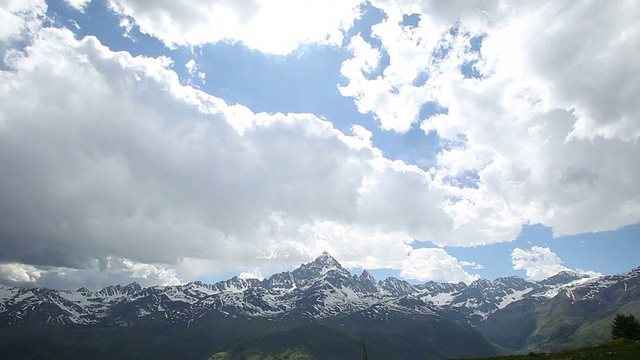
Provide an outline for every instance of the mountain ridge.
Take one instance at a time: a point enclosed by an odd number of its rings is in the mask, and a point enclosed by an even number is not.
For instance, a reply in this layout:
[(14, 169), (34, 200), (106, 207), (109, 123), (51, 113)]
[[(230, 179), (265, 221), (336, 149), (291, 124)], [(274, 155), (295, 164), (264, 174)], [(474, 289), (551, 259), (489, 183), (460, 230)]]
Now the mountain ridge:
[[(164, 311), (163, 305), (172, 302), (180, 302), (190, 304), (211, 302), (211, 297), (218, 295), (228, 305), (240, 293), (251, 305), (251, 300), (261, 302), (263, 307), (272, 310), (259, 314), (265, 316), (275, 315), (279, 310), (267, 301), (276, 297), (284, 304), (298, 301), (301, 294), (306, 294), (308, 298), (329, 298), (334, 302), (340, 300), (363, 300), (370, 305), (374, 303), (410, 295), (419, 299), (429, 306), (459, 308), (473, 324), (498, 309), (503, 308), (527, 294), (541, 296), (555, 294), (561, 288), (577, 280), (584, 280), (584, 276), (574, 273), (562, 272), (537, 283), (533, 283), (516, 276), (498, 278), (494, 280), (479, 279), (469, 284), (461, 283), (443, 283), (431, 281), (415, 285), (393, 277), (378, 281), (365, 269), (361, 275), (353, 275), (328, 253), (324, 252), (317, 258), (291, 271), (280, 272), (262, 280), (234, 277), (211, 284), (195, 281), (180, 285), (143, 287), (136, 282), (125, 285), (111, 285), (99, 290), (90, 290), (83, 288), (76, 290), (56, 290), (44, 288), (19, 288), (0, 285), (0, 319), (21, 296), (33, 295), (69, 311), (85, 305), (88, 313), (95, 309), (96, 318), (100, 318), (105, 309), (98, 306), (124, 302), (134, 303), (141, 298), (154, 297), (159, 311)], [(91, 317), (86, 314), (77, 318), (69, 317), (67, 322), (58, 316), (56, 321), (87, 324), (92, 322)], [(143, 316), (152, 310), (139, 307), (138, 316)], [(11, 289), (21, 289), (13, 298)], [(308, 313), (312, 317), (318, 318), (323, 315)], [(251, 315), (257, 315), (259, 311), (254, 311)], [(464, 312), (465, 308), (474, 310)]]
[[(21, 288), (0, 285), (0, 328), (63, 326), (84, 328), (107, 327), (126, 327), (152, 329), (185, 329), (208, 322), (248, 321), (261, 319), (287, 327), (308, 323), (345, 324), (359, 317), (371, 322), (384, 324), (394, 319), (411, 322), (419, 318), (426, 324), (451, 321), (469, 325), (500, 346), (515, 351), (532, 348), (560, 346), (580, 343), (572, 334), (592, 324), (568, 313), (576, 312), (595, 322), (604, 323), (619, 309), (640, 309), (640, 267), (621, 274), (589, 278), (577, 273), (562, 272), (539, 282), (531, 282), (516, 276), (498, 278), (494, 280), (480, 279), (469, 284), (428, 282), (414, 285), (393, 277), (378, 281), (365, 269), (360, 275), (353, 275), (334, 258), (326, 252), (313, 261), (302, 264), (294, 270), (277, 273), (263, 280), (234, 277), (211, 284), (195, 281), (180, 285), (143, 287), (136, 282), (126, 285), (111, 285), (99, 290), (57, 290), (42, 288)], [(605, 341), (608, 334), (590, 334), (592, 342)], [(590, 309), (586, 316), (582, 307)], [(560, 323), (552, 319), (566, 319)]]

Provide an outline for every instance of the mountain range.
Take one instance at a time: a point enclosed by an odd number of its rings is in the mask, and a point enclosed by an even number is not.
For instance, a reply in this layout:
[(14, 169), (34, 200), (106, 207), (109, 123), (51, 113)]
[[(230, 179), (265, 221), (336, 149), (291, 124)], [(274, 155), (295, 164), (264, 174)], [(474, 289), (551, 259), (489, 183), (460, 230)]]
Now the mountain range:
[(0, 357), (5, 358), (155, 358), (207, 358), (217, 353), (239, 358), (248, 351), (275, 352), (295, 348), (317, 359), (341, 359), (361, 357), (363, 338), (372, 359), (421, 359), (461, 358), (519, 352), (558, 350), (596, 344), (610, 339), (610, 321), (617, 312), (638, 314), (640, 310), (640, 267), (623, 274), (593, 278), (573, 272), (562, 272), (543, 281), (532, 282), (513, 276), (492, 280), (480, 279), (469, 284), (428, 282), (415, 285), (393, 277), (378, 282), (366, 271), (354, 276), (327, 252), (292, 271), (275, 274), (265, 280), (233, 278), (213, 284), (206, 284), (198, 281), (176, 286), (156, 286), (144, 288), (136, 283), (112, 286), (96, 291), (86, 289), (62, 290), (0, 286)]

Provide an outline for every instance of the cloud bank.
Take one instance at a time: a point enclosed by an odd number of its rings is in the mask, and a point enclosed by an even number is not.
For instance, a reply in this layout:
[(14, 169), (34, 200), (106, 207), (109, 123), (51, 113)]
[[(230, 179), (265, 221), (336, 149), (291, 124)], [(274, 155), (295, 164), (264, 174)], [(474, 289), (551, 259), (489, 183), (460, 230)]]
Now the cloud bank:
[[(297, 264), (328, 250), (348, 267), (399, 269), (406, 278), (470, 281), (477, 277), (463, 268), (471, 264), (454, 258), (441, 249), (413, 249), (415, 239), (445, 246), (479, 245), (514, 240), (525, 223), (551, 226), (556, 236), (615, 229), (640, 222), (640, 162), (638, 158), (640, 69), (635, 59), (640, 36), (636, 22), (640, 11), (633, 1), (529, 4), (500, 2), (372, 1), (305, 2), (291, 1), (189, 1), (178, 3), (109, 0), (109, 5), (129, 30), (131, 25), (171, 46), (194, 46), (220, 41), (237, 42), (269, 54), (289, 54), (303, 44), (348, 45), (353, 56), (341, 65), (345, 83), (337, 87), (341, 94), (353, 99), (360, 112), (374, 114), (382, 129), (404, 133), (414, 127), (439, 135), (441, 150), (430, 169), (388, 159), (371, 144), (372, 132), (354, 125), (352, 134), (344, 134), (313, 114), (266, 114), (228, 103), (191, 87), (181, 85), (169, 59), (138, 56), (108, 50), (94, 36), (77, 40), (69, 30), (42, 26), (45, 2), (6, 1), (0, 11), (2, 63), (0, 86), (0, 275), (7, 283), (64, 283), (66, 287), (92, 277), (95, 286), (134, 277), (167, 284), (224, 270), (267, 273)], [(371, 28), (371, 39), (361, 33), (344, 40), (345, 32), (368, 6), (380, 9), (387, 17)], [(543, 258), (560, 267), (549, 251), (517, 252), (515, 265), (528, 272)], [(182, 65), (203, 81), (195, 61)], [(419, 17), (417, 24), (404, 24), (405, 14)], [(438, 114), (421, 114), (426, 105), (440, 109)], [(67, 1), (81, 11), (88, 1)]]
[[(296, 265), (328, 248), (345, 263), (397, 269), (408, 258), (414, 238), (434, 238), (449, 231), (452, 223), (441, 207), (442, 198), (429, 174), (416, 167), (384, 158), (379, 150), (372, 147), (365, 129), (354, 127), (354, 135), (344, 135), (328, 122), (309, 114), (256, 114), (241, 105), (231, 105), (191, 87), (181, 85), (167, 58), (134, 57), (125, 52), (112, 52), (92, 36), (77, 41), (69, 30), (43, 27), (19, 56), (12, 57), (9, 70), (0, 72), (0, 167), (4, 168), (0, 183), (0, 235), (5, 278), (10, 282), (35, 282), (61, 275), (56, 269), (69, 269), (68, 278), (87, 279), (73, 270), (86, 270), (90, 275), (100, 270), (118, 280), (116, 273), (170, 283), (177, 281), (176, 272), (187, 278), (229, 269), (259, 268), (269, 270), (273, 259), (281, 260), (276, 266)], [(364, 260), (362, 254), (376, 255)]]
[[(340, 89), (343, 95), (352, 97), (361, 112), (373, 112), (383, 129), (404, 132), (417, 124), (425, 133), (436, 132), (441, 140), (442, 150), (437, 157), (437, 164), (430, 169), (439, 190), (451, 200), (442, 208), (455, 222), (455, 231), (437, 240), (442, 245), (483, 244), (514, 239), (524, 224), (542, 224), (552, 228), (556, 236), (617, 229), (640, 221), (640, 197), (635, 189), (640, 180), (638, 149), (640, 105), (635, 99), (640, 92), (640, 65), (634, 60), (640, 39), (636, 18), (640, 10), (635, 2), (604, 2), (592, 1), (568, 4), (553, 2), (531, 4), (502, 2), (371, 1), (388, 16), (372, 28), (372, 42), (355, 35), (349, 42), (353, 57), (343, 63), (342, 73), (349, 81)], [(440, 107), (441, 113), (420, 116), (424, 106)], [(403, 18), (409, 15), (419, 16), (418, 25), (403, 25)], [(388, 66), (378, 69), (382, 52), (389, 56)]]

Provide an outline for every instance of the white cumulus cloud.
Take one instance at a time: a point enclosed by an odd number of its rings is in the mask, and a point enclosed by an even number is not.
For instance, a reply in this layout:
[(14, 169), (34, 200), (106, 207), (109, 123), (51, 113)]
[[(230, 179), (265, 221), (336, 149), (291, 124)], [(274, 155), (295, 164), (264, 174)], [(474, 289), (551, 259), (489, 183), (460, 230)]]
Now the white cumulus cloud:
[(532, 280), (543, 280), (564, 271), (568, 271), (580, 273), (593, 277), (601, 276), (602, 274), (596, 272), (579, 269), (571, 269), (563, 265), (563, 262), (556, 253), (547, 247), (534, 246), (528, 250), (517, 248), (512, 250), (511, 259), (514, 270), (525, 270), (528, 278)]
[[(354, 136), (343, 134), (326, 121), (309, 114), (257, 114), (240, 105), (230, 106), (220, 99), (180, 83), (167, 58), (134, 57), (125, 52), (112, 52), (92, 36), (79, 40), (67, 29), (42, 28), (9, 70), (0, 72), (0, 186), (0, 237), (4, 262), (29, 265), (45, 271), (37, 282), (72, 287), (94, 277), (93, 287), (130, 279), (162, 283), (222, 274), (232, 268), (244, 273), (256, 268), (268, 273), (301, 263), (327, 249), (353, 266), (400, 269), (414, 239), (434, 239), (450, 231), (453, 223), (441, 207), (443, 198), (436, 189), (431, 175), (415, 166), (384, 158), (380, 151), (372, 147), (368, 130), (354, 126)], [(118, 266), (97, 266), (117, 262)]]
[[(640, 222), (640, 195), (635, 189), (640, 180), (637, 140), (640, 136), (640, 107), (635, 99), (640, 91), (640, 65), (635, 59), (640, 36), (637, 20), (640, 8), (634, 1), (563, 3), (556, 2), (516, 3), (493, 1), (461, 2), (401, 1), (371, 1), (388, 16), (372, 28), (372, 37), (382, 45), (377, 47), (356, 36), (351, 39), (352, 58), (343, 63), (342, 73), (349, 81), (340, 89), (343, 95), (353, 97), (360, 111), (374, 113), (383, 128), (404, 133), (416, 122), (426, 133), (437, 132), (443, 147), (430, 171), (447, 201), (443, 209), (454, 221), (454, 230), (435, 240), (442, 245), (471, 245), (514, 240), (524, 224), (543, 224), (552, 228), (556, 236), (617, 229)], [(389, 65), (376, 77), (367, 76), (382, 51), (389, 55)], [(444, 109), (440, 114), (419, 119), (421, 107), (432, 102)], [(402, 26), (403, 15), (417, 14), (421, 19), (416, 26)]]
[(193, 85), (193, 79), (198, 79), (200, 83), (204, 84), (206, 81), (206, 73), (202, 71), (200, 66), (194, 59), (190, 59), (185, 65), (185, 69), (187, 70), (187, 74), (191, 77), (187, 81), (188, 84)]
[[(639, 8), (630, 2), (525, 5), (521, 4), (372, 1), (389, 16), (371, 30), (384, 48), (375, 47), (358, 34), (349, 41), (354, 57), (343, 64), (341, 72), (349, 80), (339, 91), (353, 98), (361, 111), (374, 113), (383, 128), (402, 132), (419, 122), (424, 132), (437, 131), (444, 147), (430, 170), (387, 158), (372, 145), (372, 132), (357, 124), (348, 136), (313, 114), (256, 113), (181, 84), (167, 57), (152, 58), (111, 51), (92, 36), (78, 40), (69, 30), (39, 26), (46, 7), (43, 1), (9, 2), (0, 7), (0, 36), (4, 66), (0, 73), (0, 233), (2, 281), (74, 287), (93, 278), (92, 287), (134, 279), (154, 283), (171, 283), (230, 271), (248, 274), (258, 269), (266, 274), (297, 265), (327, 250), (349, 267), (399, 269), (405, 278), (471, 282), (478, 277), (464, 267), (480, 268), (478, 264), (456, 260), (442, 249), (412, 249), (415, 239), (443, 245), (465, 246), (514, 240), (524, 223), (540, 223), (553, 227), (556, 235), (613, 229), (640, 221), (638, 139), (638, 67), (633, 50), (639, 36), (634, 20)], [(359, 2), (191, 1), (180, 3), (110, 0), (110, 4), (128, 26), (134, 25), (172, 46), (222, 41), (239, 42), (266, 53), (286, 54), (307, 43), (342, 44), (342, 35), (360, 11)], [(551, 251), (515, 252), (517, 265), (528, 270), (545, 261), (562, 268)], [(437, 103), (447, 111), (425, 119), (418, 118), (421, 107), (427, 102)], [(418, 27), (401, 26), (402, 15), (419, 13)], [(194, 76), (201, 76), (195, 59), (183, 65)], [(464, 77), (462, 66), (473, 66), (479, 78)], [(383, 51), (389, 56), (389, 67), (378, 70)], [(598, 20), (585, 26), (591, 14)]]
[(63, 0), (72, 7), (80, 11), (84, 11), (84, 10), (86, 7), (91, 1), (92, 0)]
[(259, 269), (255, 269), (255, 270), (247, 272), (241, 272), (241, 273), (238, 277), (241, 279), (255, 279), (262, 280), (265, 278), (264, 277)]
[(187, 45), (192, 46), (221, 41), (240, 42), (251, 48), (265, 53), (284, 55), (289, 54), (302, 44), (316, 43), (334, 45), (342, 45), (343, 31), (349, 28), (359, 13), (360, 0), (306, 0), (302, 1), (298, 0), (189, 0), (177, 2), (157, 1), (109, 0), (110, 5), (114, 11), (125, 17), (127, 24), (133, 23), (138, 25), (141, 31), (159, 39), (169, 46)]
[(570, 271), (570, 269), (562, 265), (562, 260), (553, 252), (547, 247), (534, 246), (529, 250), (524, 250), (516, 247), (512, 252), (511, 256), (514, 270), (525, 270), (528, 278), (532, 280), (542, 280), (563, 271)]
[(36, 282), (42, 275), (43, 271), (40, 270), (33, 266), (27, 264), (13, 263), (5, 263), (0, 265), (0, 280), (4, 283), (23, 285)]
[(480, 276), (468, 273), (463, 267), (471, 264), (462, 262), (449, 254), (443, 249), (437, 248), (419, 248), (411, 251), (400, 274), (403, 278), (424, 281), (431, 280), (453, 282), (464, 282), (468, 284), (480, 278)]
[(47, 8), (44, 0), (4, 0), (0, 7), (0, 42), (5, 42), (5, 47), (11, 41), (18, 41), (26, 37), (36, 29), (40, 27), (42, 17), (44, 16)]

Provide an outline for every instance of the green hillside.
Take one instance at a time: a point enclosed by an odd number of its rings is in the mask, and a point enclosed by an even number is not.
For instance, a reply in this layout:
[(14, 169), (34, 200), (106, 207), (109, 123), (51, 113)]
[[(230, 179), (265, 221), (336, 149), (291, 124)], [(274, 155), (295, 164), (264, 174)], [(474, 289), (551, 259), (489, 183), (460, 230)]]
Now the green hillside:
[(492, 342), (514, 353), (543, 352), (552, 352), (570, 349), (583, 348), (600, 344), (611, 339), (611, 323), (616, 313), (633, 314), (640, 314), (640, 291), (636, 289), (626, 291), (623, 284), (593, 298), (583, 297), (576, 292), (574, 298), (564, 295), (557, 296), (546, 303), (539, 305), (530, 300), (526, 300), (512, 304), (501, 311), (491, 315), (488, 319), (480, 323), (476, 329)]
[(617, 359), (621, 360), (630, 359), (636, 359), (640, 358), (640, 341), (623, 339), (618, 339), (607, 343), (593, 347), (555, 353), (531, 353), (528, 355), (519, 355), (500, 357), (496, 357), (477, 359), (475, 360), (520, 360), (543, 359), (566, 360), (578, 359), (582, 360), (597, 359)]

